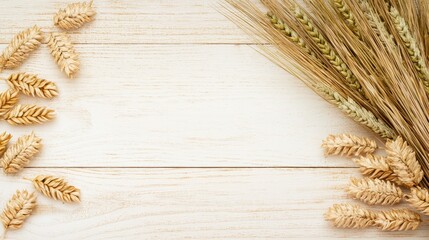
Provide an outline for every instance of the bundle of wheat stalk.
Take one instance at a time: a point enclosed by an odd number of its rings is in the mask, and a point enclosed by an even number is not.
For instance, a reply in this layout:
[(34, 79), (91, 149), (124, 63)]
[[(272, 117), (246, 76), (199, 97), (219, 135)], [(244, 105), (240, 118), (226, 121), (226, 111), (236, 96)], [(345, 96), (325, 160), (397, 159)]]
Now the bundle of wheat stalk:
[(336, 106), (348, 116), (375, 132), (383, 139), (393, 139), (400, 135), (416, 152), (416, 156), (424, 171), (423, 186), (429, 187), (429, 72), (428, 68), (429, 32), (428, 16), (429, 1), (423, 0), (292, 0), (261, 0), (261, 4), (256, 4), (249, 0), (228, 0), (224, 7), (226, 16), (245, 30), (259, 45), (263, 54), (281, 67), (301, 80), (323, 98)]

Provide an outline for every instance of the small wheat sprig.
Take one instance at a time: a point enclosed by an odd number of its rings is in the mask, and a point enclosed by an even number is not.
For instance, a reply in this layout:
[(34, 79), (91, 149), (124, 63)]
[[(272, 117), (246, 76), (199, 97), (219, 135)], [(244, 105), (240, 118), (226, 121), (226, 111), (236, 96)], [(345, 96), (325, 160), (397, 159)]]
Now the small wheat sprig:
[(392, 205), (396, 204), (400, 202), (403, 196), (401, 189), (391, 182), (378, 179), (362, 178), (363, 179), (352, 178), (346, 190), (348, 193), (356, 199), (358, 199), (367, 204), (372, 205), (378, 204), (379, 205)]
[(80, 202), (80, 190), (74, 186), (70, 185), (63, 179), (58, 177), (39, 175), (32, 180), (33, 184), (37, 191), (41, 192), (46, 196), (52, 198), (56, 200), (60, 200), (64, 202)]
[(23, 190), (21, 191), (17, 191), (9, 201), (4, 209), (2, 214), (0, 216), (2, 222), (5, 230), (12, 229), (17, 229), (21, 228), (25, 220), (29, 217), (36, 206), (36, 195), (34, 192), (29, 194), (27, 190)]
[(29, 54), (33, 51), (38, 48), (41, 43), (42, 37), (42, 33), (41, 29), (37, 26), (32, 27), (27, 29), (14, 36), (10, 43), (3, 52), (0, 58), (0, 73), (2, 69), (12, 69), (21, 65), (24, 60), (28, 58)]
[(69, 4), (65, 9), (60, 9), (54, 17), (54, 25), (55, 25), (65, 30), (72, 30), (80, 28), (83, 25), (93, 20), (96, 13), (92, 5), (93, 1), (88, 2), (90, 3), (82, 2)]
[(360, 38), (360, 33), (357, 26), (356, 20), (352, 12), (351, 11), (350, 7), (346, 4), (344, 0), (332, 0), (332, 2), (336, 10), (340, 13), (343, 18), (347, 23), (347, 24), (351, 31), (352, 30), (355, 35)]
[(334, 226), (338, 228), (366, 228), (374, 225), (377, 215), (373, 212), (358, 205), (354, 205), (345, 203), (341, 204), (335, 204), (331, 207), (327, 211), (324, 216), (326, 220), (333, 222)]
[(38, 153), (42, 145), (42, 140), (38, 137), (33, 132), (29, 135), (25, 135), (18, 138), (17, 142), (8, 148), (0, 160), (1, 166), (2, 164), (3, 169), (6, 174), (13, 174), (18, 172), (28, 164), (30, 160), (34, 155)]
[(27, 125), (36, 123), (40, 124), (52, 120), (55, 116), (55, 111), (46, 107), (33, 105), (18, 105), (14, 108), (6, 115), (5, 120), (12, 125)]
[(0, 156), (5, 152), (9, 142), (12, 137), (12, 135), (6, 132), (4, 132), (0, 134)]
[(407, 209), (391, 209), (393, 210), (382, 211), (377, 214), (377, 219), (375, 220), (375, 224), (384, 231), (400, 231), (415, 230), (420, 225), (421, 221), (420, 215), (417, 213)]
[(66, 33), (51, 33), (48, 38), (47, 44), (50, 49), (51, 54), (62, 71), (71, 79), (75, 73), (76, 74), (79, 69), (80, 61), (79, 63), (79, 58), (71, 41), (69, 37)]
[(373, 179), (378, 179), (390, 181), (394, 182), (400, 185), (402, 185), (397, 176), (389, 166), (387, 162), (385, 157), (381, 156), (377, 156), (370, 154), (354, 159), (353, 160), (360, 168), (362, 175), (366, 176)]
[(415, 208), (420, 211), (426, 215), (429, 215), (429, 193), (428, 189), (420, 187), (414, 187), (410, 189), (410, 194), (406, 195), (405, 199), (411, 205)]
[(386, 145), (386, 150), (388, 154), (386, 160), (390, 167), (397, 176), (400, 181), (405, 185), (409, 187), (419, 184), (422, 179), (424, 174), (422, 170), (421, 166), (416, 159), (416, 155), (414, 150), (404, 141), (402, 137), (397, 137), (396, 140), (387, 140)]
[(0, 116), (5, 116), (15, 105), (18, 101), (18, 91), (13, 89), (9, 89), (1, 93), (0, 94)]
[(24, 73), (16, 73), (10, 75), (7, 79), (8, 85), (12, 88), (20, 91), (24, 94), (32, 96), (37, 96), (42, 98), (46, 98), (50, 99), (58, 95), (57, 87), (55, 83), (41, 78), (34, 74)]
[(356, 156), (373, 152), (377, 149), (377, 145), (375, 141), (368, 138), (363, 137), (359, 137), (349, 134), (341, 134), (337, 135), (330, 135), (323, 141), (322, 146), (324, 149), (326, 155), (335, 155)]

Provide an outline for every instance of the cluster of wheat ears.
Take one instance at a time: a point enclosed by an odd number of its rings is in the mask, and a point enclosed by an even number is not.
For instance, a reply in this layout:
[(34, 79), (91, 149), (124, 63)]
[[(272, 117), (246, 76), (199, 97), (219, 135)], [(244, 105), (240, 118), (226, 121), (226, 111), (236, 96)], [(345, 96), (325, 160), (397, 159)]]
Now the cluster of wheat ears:
[[(39, 77), (35, 74), (22, 72), (10, 74), (7, 78), (2, 78), (8, 83), (9, 89), (0, 94), (0, 118), (13, 125), (27, 125), (46, 122), (54, 118), (54, 110), (43, 106), (18, 104), (20, 94), (50, 99), (58, 95), (57, 87), (55, 83)], [(44, 43), (49, 47), (50, 52), (61, 71), (71, 78), (79, 71), (79, 58), (67, 32), (60, 31), (45, 33), (37, 26), (33, 26), (15, 35), (9, 45), (5, 48), (0, 56), (0, 72), (17, 68), (28, 58), (31, 53)], [(12, 135), (3, 131), (0, 135), (0, 163), (5, 174), (18, 174), (40, 150), (42, 145), (42, 140), (32, 132), (28, 135), (20, 136), (13, 145), (8, 146)], [(0, 216), (5, 232), (9, 229), (19, 229), (32, 212), (36, 205), (36, 193), (25, 190), (18, 190), (9, 201)], [(59, 177), (44, 175), (39, 175), (30, 180), (37, 191), (48, 197), (65, 202), (80, 202), (80, 190)], [(54, 25), (63, 30), (74, 30), (93, 20), (96, 13), (92, 2), (74, 3), (58, 11), (54, 17)]]

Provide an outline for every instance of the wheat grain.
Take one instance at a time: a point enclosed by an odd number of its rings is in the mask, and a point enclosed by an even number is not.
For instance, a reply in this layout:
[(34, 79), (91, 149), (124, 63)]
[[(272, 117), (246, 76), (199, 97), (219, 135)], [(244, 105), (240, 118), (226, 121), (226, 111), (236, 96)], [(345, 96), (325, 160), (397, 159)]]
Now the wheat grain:
[(0, 116), (5, 116), (15, 105), (18, 101), (18, 94), (19, 92), (13, 89), (9, 89), (1, 93), (0, 94)]
[(350, 7), (346, 4), (344, 0), (331, 0), (336, 9), (347, 23), (348, 27), (352, 30), (355, 35), (360, 38), (360, 33), (357, 26), (356, 20), (352, 12), (351, 11)]
[(42, 39), (42, 33), (41, 29), (37, 26), (32, 27), (27, 29), (14, 36), (10, 43), (3, 52), (0, 58), (0, 71), (3, 69), (12, 69), (21, 65), (24, 60), (27, 59), (30, 53), (39, 47)]
[(66, 33), (51, 33), (48, 38), (47, 43), (50, 49), (51, 54), (62, 71), (70, 78), (71, 78), (78, 72), (80, 63), (78, 56), (72, 43), (69, 37)]
[(334, 226), (338, 228), (366, 228), (374, 225), (377, 215), (373, 212), (358, 205), (354, 205), (345, 203), (341, 204), (335, 204), (331, 207), (327, 211), (324, 216), (326, 220), (333, 222)]
[(1, 166), (2, 164), (3, 169), (6, 174), (13, 174), (18, 172), (29, 163), (30, 159), (36, 154), (38, 153), (42, 145), (41, 142), (42, 140), (38, 137), (33, 132), (29, 135), (25, 135), (18, 138), (17, 142), (8, 148), (0, 160)]
[(96, 13), (92, 6), (93, 1), (88, 2), (90, 3), (82, 2), (69, 4), (65, 9), (60, 9), (54, 17), (54, 25), (66, 30), (71, 30), (80, 28), (83, 25), (93, 20)]
[(323, 147), (326, 155), (333, 155), (358, 156), (362, 154), (373, 153), (377, 148), (376, 142), (368, 138), (360, 137), (355, 136), (350, 134), (341, 134), (339, 135), (330, 135), (323, 141), (322, 146)]
[(0, 216), (2, 222), (5, 229), (17, 229), (21, 228), (25, 220), (29, 217), (36, 206), (36, 195), (34, 192), (29, 194), (27, 190), (23, 190), (21, 191), (17, 191), (8, 202)]
[(363, 179), (352, 178), (346, 190), (348, 193), (356, 199), (358, 199), (365, 203), (372, 205), (392, 205), (396, 204), (400, 202), (403, 196), (402, 190), (391, 182), (378, 179), (362, 178)]
[(68, 184), (64, 179), (58, 177), (39, 175), (32, 180), (36, 190), (42, 193), (46, 196), (52, 198), (56, 200), (60, 200), (64, 202), (80, 202), (80, 190), (77, 188)]
[(390, 167), (397, 176), (400, 181), (405, 185), (409, 187), (419, 184), (423, 177), (423, 172), (419, 163), (417, 162), (415, 153), (413, 149), (404, 141), (402, 137), (397, 137), (396, 140), (388, 140), (386, 143), (386, 150), (388, 154), (386, 160)]
[(400, 231), (415, 230), (420, 224), (421, 220), (420, 215), (414, 212), (407, 209), (391, 209), (393, 210), (382, 211), (377, 214), (377, 219), (375, 220), (375, 224), (384, 231)]
[(0, 134), (0, 156), (2, 156), (4, 152), (5, 152), (9, 142), (12, 137), (12, 135), (6, 132), (4, 132)]
[(402, 186), (402, 184), (387, 162), (385, 157), (372, 155), (373, 154), (368, 154), (368, 155), (353, 159), (353, 160), (360, 168), (360, 170), (363, 175), (373, 179), (377, 179), (391, 181), (396, 183)]
[(55, 111), (46, 107), (33, 105), (18, 105), (14, 108), (6, 115), (5, 120), (9, 123), (13, 125), (27, 125), (36, 123), (40, 124), (52, 120), (55, 116)]
[(410, 189), (410, 194), (405, 196), (406, 201), (410, 203), (410, 205), (411, 205), (426, 215), (429, 215), (429, 193), (428, 189), (420, 187), (414, 187)]
[(49, 99), (54, 97), (58, 95), (57, 87), (55, 83), (41, 78), (34, 74), (24, 73), (16, 73), (10, 75), (7, 80), (8, 83), (11, 88), (21, 91), (24, 94), (32, 96), (36, 96)]

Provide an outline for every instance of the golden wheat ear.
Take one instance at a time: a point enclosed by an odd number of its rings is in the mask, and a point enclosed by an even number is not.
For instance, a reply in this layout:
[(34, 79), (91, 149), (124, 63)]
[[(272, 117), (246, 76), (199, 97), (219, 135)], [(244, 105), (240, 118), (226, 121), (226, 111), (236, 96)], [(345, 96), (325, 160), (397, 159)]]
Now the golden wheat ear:
[(69, 37), (66, 33), (51, 33), (47, 40), (47, 44), (50, 49), (51, 54), (62, 71), (70, 78), (71, 78), (78, 72), (80, 64), (78, 54), (77, 54), (73, 45)]
[(18, 101), (18, 91), (13, 89), (9, 89), (1, 93), (0, 94), (0, 116), (4, 117), (15, 105)]
[(363, 175), (368, 177), (372, 179), (377, 179), (389, 181), (394, 182), (399, 185), (402, 185), (398, 178), (389, 165), (386, 160), (386, 157), (373, 155), (369, 154), (352, 160), (360, 167), (360, 171)]
[(336, 228), (366, 228), (372, 226), (374, 226), (377, 215), (373, 212), (358, 205), (344, 203), (342, 204), (335, 204), (331, 207), (328, 210), (325, 214), (325, 219), (332, 222)]
[(42, 106), (30, 105), (18, 105), (10, 111), (5, 117), (5, 119), (9, 124), (14, 125), (28, 125), (37, 123), (40, 124), (52, 120), (55, 116), (55, 111), (46, 107)]
[(42, 193), (46, 196), (53, 199), (57, 200), (61, 200), (61, 201), (70, 203), (71, 202), (80, 202), (80, 189), (68, 184), (64, 179), (57, 177), (43, 175), (39, 175), (32, 180), (34, 186), (36, 190)]
[(391, 182), (378, 179), (362, 178), (363, 179), (352, 178), (346, 190), (353, 198), (358, 199), (363, 202), (370, 205), (392, 205), (396, 204), (400, 202), (403, 196), (401, 189)]
[(21, 191), (17, 191), (8, 202), (5, 207), (0, 217), (1, 220), (5, 229), (5, 230), (12, 229), (17, 229), (21, 228), (24, 222), (32, 213), (36, 206), (36, 200), (37, 198), (35, 193), (29, 193), (26, 189)]
[(12, 137), (12, 135), (6, 132), (4, 132), (0, 134), (0, 158), (6, 150), (10, 140)]
[(65, 8), (58, 11), (54, 17), (54, 25), (59, 27), (65, 30), (71, 30), (78, 29), (86, 23), (93, 21), (96, 13), (93, 7), (93, 0), (88, 3), (84, 2), (78, 3), (74, 3), (70, 4)]
[(338, 135), (330, 135), (323, 141), (322, 146), (324, 150), (326, 155), (337, 155), (354, 156), (358, 156), (364, 154), (373, 153), (377, 149), (377, 145), (375, 141), (368, 138), (363, 137), (359, 137), (349, 134), (342, 134)]
[(411, 188), (411, 190), (410, 194), (406, 195), (405, 198), (408, 203), (418, 210), (425, 214), (425, 215), (429, 215), (429, 193), (428, 189), (420, 187), (413, 187), (415, 188)]
[(393, 210), (382, 211), (377, 214), (377, 218), (375, 222), (378, 227), (384, 231), (401, 231), (416, 230), (422, 221), (420, 216), (418, 213), (411, 211), (407, 209), (391, 209)]
[(0, 57), (0, 71), (3, 69), (12, 69), (22, 64), (24, 60), (28, 58), (29, 54), (40, 46), (42, 39), (42, 33), (41, 29), (37, 26), (32, 27), (27, 29), (21, 32), (14, 37), (4, 51)]
[(57, 87), (55, 83), (41, 78), (34, 74), (24, 73), (15, 73), (17, 74), (12, 74), (6, 79), (9, 86), (13, 89), (18, 90), (24, 94), (35, 97), (36, 96), (49, 99), (54, 97), (58, 95)]

